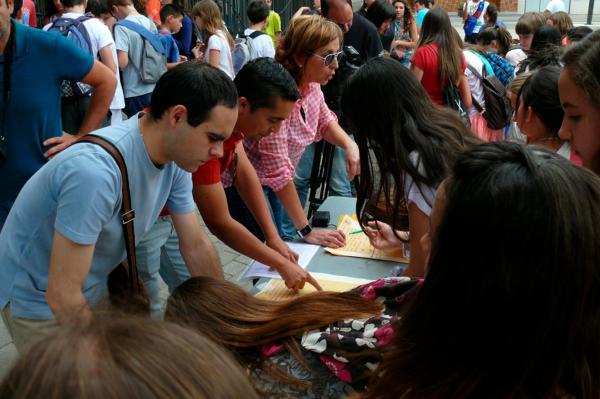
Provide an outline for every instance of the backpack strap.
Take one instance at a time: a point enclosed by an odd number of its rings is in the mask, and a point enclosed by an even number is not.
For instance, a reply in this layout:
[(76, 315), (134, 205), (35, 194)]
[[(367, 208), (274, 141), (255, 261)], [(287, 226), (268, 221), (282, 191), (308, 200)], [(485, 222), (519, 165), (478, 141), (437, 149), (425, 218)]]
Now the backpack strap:
[(163, 41), (152, 32), (140, 24), (129, 20), (124, 19), (119, 21), (115, 24), (118, 25), (123, 26), (139, 34), (144, 39), (148, 41), (154, 48), (158, 52), (162, 54), (166, 54), (165, 46)]
[(263, 32), (258, 30), (249, 35), (250, 38), (253, 39), (254, 39), (260, 36), (266, 34)]
[[(476, 69), (476, 68), (471, 65), (467, 63), (467, 68), (479, 79), (483, 81), (483, 77), (482, 76)], [(473, 103), (478, 111), (482, 114), (485, 110), (472, 94), (471, 95)], [(483, 69), (484, 69), (485, 72), (485, 66)]]
[(129, 269), (127, 275), (129, 292), (135, 294), (140, 294), (143, 290), (138, 277), (136, 252), (135, 247), (135, 235), (134, 226), (135, 212), (132, 208), (127, 169), (125, 161), (121, 153), (114, 144), (100, 136), (91, 134), (87, 134), (78, 140), (77, 143), (90, 143), (98, 145), (108, 152), (115, 161), (121, 173), (122, 187), (121, 218), (127, 256), (127, 261)]
[(472, 16), (473, 17), (476, 19), (478, 19), (481, 15), (483, 11), (483, 9), (485, 5), (485, 0), (480, 0), (480, 2), (476, 11)]

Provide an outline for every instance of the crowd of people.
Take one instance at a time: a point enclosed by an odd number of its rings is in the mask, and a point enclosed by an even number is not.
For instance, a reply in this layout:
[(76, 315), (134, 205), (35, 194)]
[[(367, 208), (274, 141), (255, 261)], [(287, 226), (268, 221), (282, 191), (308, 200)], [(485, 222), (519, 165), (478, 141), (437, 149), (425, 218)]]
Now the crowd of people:
[[(552, 0), (544, 13), (525, 12), (517, 22), (515, 39), (499, 16), (498, 7), (483, 0), (469, 0), (463, 9), (464, 37), (455, 30), (446, 11), (427, 0), (370, 0), (354, 13), (350, 0), (321, 0), (299, 9), (285, 27), (270, 1), (252, 0), (247, 6), (248, 28), (236, 33), (227, 28), (219, 1), (200, 0), (191, 6), (184, 0), (56, 0), (39, 27), (29, 2), (0, 0), (0, 311), (20, 357), (0, 386), (0, 398), (62, 397), (219, 398), (450, 398), (599, 398), (600, 389), (600, 31), (575, 25), (558, 0)], [(356, 197), (358, 221), (376, 249), (393, 250), (406, 245), (411, 252), (403, 275), (386, 277), (341, 293), (323, 291), (286, 242), (296, 239), (325, 247), (344, 247), (347, 237), (339, 230), (313, 227), (305, 211), (317, 145), (323, 140), (333, 147), (328, 189), (331, 194)], [(279, 302), (257, 298), (224, 278), (220, 257), (199, 220), (225, 245), (276, 270), (293, 292), (312, 284), (318, 292)], [(160, 295), (161, 278), (170, 290), (165, 310)]]

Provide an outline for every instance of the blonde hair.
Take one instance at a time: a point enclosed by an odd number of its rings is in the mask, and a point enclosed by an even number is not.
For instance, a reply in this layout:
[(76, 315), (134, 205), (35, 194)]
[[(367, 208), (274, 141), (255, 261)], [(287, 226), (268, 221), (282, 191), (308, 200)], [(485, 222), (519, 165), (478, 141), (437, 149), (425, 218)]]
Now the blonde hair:
[(199, 399), (235, 399), (240, 398), (259, 399), (246, 375), (230, 355), (217, 344), (191, 330), (172, 323), (155, 321), (148, 319), (103, 317), (97, 318), (87, 325), (72, 325), (64, 327), (34, 344), (26, 354), (22, 356), (0, 386), (0, 398), (44, 398), (48, 399), (73, 398), (102, 399), (107, 398), (157, 399), (162, 398)]
[(219, 7), (213, 0), (201, 0), (193, 6), (191, 13), (192, 18), (198, 17), (202, 19), (204, 24), (204, 30), (207, 34), (207, 42), (209, 37), (216, 34), (220, 30), (226, 38), (231, 49), (233, 47), (234, 43), (233, 39), (224, 25)]
[(338, 39), (341, 47), (343, 40), (343, 34), (338, 25), (318, 15), (301, 16), (292, 20), (283, 39), (280, 42), (276, 52), (275, 60), (283, 65), (291, 74), (298, 83), (302, 75), (302, 70), (298, 63), (298, 59), (302, 59), (311, 53), (337, 39)]

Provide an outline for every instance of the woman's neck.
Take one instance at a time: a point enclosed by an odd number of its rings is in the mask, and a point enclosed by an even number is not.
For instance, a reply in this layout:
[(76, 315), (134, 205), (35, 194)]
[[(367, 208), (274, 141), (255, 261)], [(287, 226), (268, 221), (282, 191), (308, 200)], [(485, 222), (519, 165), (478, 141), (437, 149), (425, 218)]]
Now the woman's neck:
[(558, 151), (565, 142), (557, 136), (547, 136), (536, 140), (528, 141), (528, 144), (537, 145), (550, 150), (554, 152)]

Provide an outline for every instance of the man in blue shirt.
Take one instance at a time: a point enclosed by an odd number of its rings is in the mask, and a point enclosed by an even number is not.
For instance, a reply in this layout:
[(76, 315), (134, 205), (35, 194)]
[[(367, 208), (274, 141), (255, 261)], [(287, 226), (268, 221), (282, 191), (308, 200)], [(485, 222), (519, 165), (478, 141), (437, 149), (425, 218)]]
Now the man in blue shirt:
[[(0, 230), (3, 225), (13, 203), (25, 182), (51, 157), (74, 141), (76, 137), (62, 132), (60, 87), (63, 80), (81, 81), (93, 86), (91, 105), (80, 128), (79, 134), (85, 134), (98, 127), (105, 117), (116, 86), (116, 76), (104, 65), (63, 37), (19, 24), (11, 23), (9, 13), (13, 6), (13, 0), (0, 0), (0, 116), (0, 136), (5, 136), (6, 159), (0, 159)], [(13, 46), (6, 46), (10, 38)]]
[[(26, 184), (17, 198), (0, 235), (0, 309), (18, 350), (39, 336), (37, 321), (44, 326), (55, 317), (60, 324), (70, 318), (89, 318), (89, 305), (95, 305), (105, 296), (107, 276), (126, 256), (120, 211), (121, 203), (121, 176), (118, 166), (105, 150), (94, 144), (82, 143), (67, 148), (40, 169)], [(188, 62), (179, 65), (161, 77), (152, 96), (149, 114), (139, 113), (123, 124), (105, 128), (94, 132), (115, 144), (122, 154), (128, 169), (132, 206), (135, 211), (134, 227), (137, 244), (154, 223), (165, 205), (170, 209), (173, 223), (180, 241), (180, 250), (191, 276), (204, 275), (223, 277), (217, 253), (199, 223), (192, 194), (191, 174), (203, 163), (223, 155), (223, 141), (230, 136), (237, 119), (237, 92), (233, 83), (223, 72), (207, 64)]]

